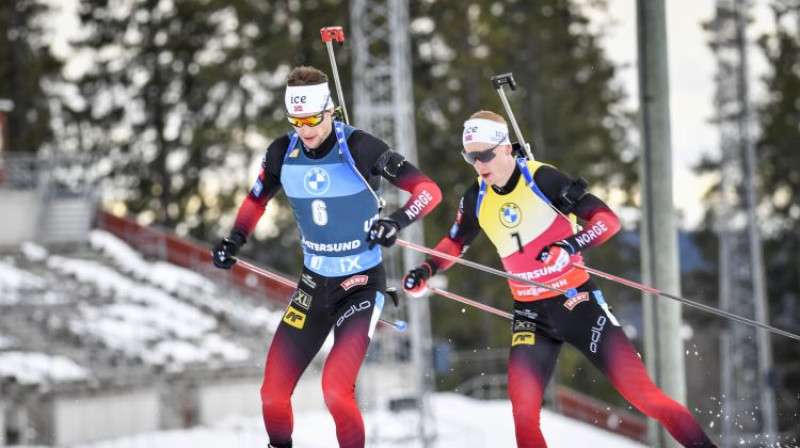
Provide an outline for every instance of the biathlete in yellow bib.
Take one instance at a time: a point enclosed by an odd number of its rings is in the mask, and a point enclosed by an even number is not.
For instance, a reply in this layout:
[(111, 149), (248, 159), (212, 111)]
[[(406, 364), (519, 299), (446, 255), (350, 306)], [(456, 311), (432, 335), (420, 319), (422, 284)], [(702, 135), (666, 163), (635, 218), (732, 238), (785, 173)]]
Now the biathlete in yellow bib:
[[(582, 262), (581, 252), (606, 241), (620, 229), (618, 216), (604, 202), (586, 190), (587, 184), (581, 179), (573, 179), (552, 166), (514, 156), (505, 119), (494, 112), (481, 111), (474, 114), (465, 122), (462, 140), (464, 159), (474, 167), (479, 177), (462, 198), (455, 222), (447, 235), (434, 247), (437, 251), (460, 257), (482, 229), (496, 247), (505, 269), (510, 274), (564, 291), (575, 288), (578, 294), (570, 298), (550, 290), (509, 279), (514, 305), (508, 378), (518, 447), (547, 447), (540, 428), (540, 411), (544, 388), (553, 372), (562, 344), (566, 342), (577, 348), (606, 375), (617, 390), (640, 411), (657, 420), (685, 447), (715, 447), (696, 420), (686, 408), (666, 395), (651, 381), (637, 352), (622, 330), (600, 291), (587, 273), (574, 267), (573, 263)], [(454, 262), (433, 256), (404, 276), (404, 289), (413, 293), (424, 289), (428, 278), (450, 267)], [(580, 231), (575, 225), (577, 218), (585, 223)]]

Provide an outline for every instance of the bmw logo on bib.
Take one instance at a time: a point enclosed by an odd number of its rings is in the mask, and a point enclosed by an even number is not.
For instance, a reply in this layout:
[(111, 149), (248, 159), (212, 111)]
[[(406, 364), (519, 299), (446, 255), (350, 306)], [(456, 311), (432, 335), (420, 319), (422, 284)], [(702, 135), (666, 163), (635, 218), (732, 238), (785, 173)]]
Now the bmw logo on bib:
[(330, 178), (328, 173), (322, 168), (316, 167), (309, 170), (305, 175), (303, 184), (306, 191), (312, 195), (321, 195), (327, 192), (330, 186)]
[(521, 213), (519, 208), (516, 204), (510, 203), (506, 203), (501, 207), (500, 212), (500, 220), (503, 225), (509, 228), (515, 227), (520, 224), (521, 218)]

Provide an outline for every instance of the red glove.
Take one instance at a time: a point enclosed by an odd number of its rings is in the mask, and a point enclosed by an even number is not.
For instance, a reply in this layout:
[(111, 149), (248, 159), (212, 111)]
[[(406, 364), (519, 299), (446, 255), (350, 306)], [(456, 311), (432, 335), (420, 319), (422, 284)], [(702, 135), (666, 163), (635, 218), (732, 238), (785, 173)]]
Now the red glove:
[(555, 271), (562, 271), (571, 265), (571, 254), (566, 248), (557, 242), (553, 244), (545, 247), (540, 254), (539, 259), (548, 267), (552, 266)]
[(427, 262), (408, 272), (403, 278), (403, 290), (413, 295), (419, 295), (427, 289), (427, 279), (431, 277), (433, 273)]

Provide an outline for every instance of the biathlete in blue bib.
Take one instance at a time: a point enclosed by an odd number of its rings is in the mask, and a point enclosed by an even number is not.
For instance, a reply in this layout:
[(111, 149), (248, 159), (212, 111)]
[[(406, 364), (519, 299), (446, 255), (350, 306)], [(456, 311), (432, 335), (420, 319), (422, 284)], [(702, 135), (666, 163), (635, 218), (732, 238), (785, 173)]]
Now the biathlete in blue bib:
[[(386, 287), (380, 247), (392, 246), (402, 229), (426, 215), (441, 201), (441, 191), (432, 180), (375, 136), (342, 123), (336, 119), (327, 76), (313, 67), (298, 67), (289, 74), (285, 98), (287, 116), (294, 130), (270, 144), (263, 159), (261, 171), (251, 191), (240, 207), (232, 231), (214, 248), (213, 256), (216, 267), (227, 269), (237, 262), (235, 256), (255, 227), (271, 198), (282, 188), (290, 201), (300, 232), (305, 265), (298, 286), (275, 334), (267, 358), (261, 393), (263, 416), (271, 447), (286, 448), (292, 445), (293, 416), (290, 399), (296, 384), (332, 329), (336, 338), (323, 369), (322, 383), (325, 402), (335, 422), (340, 447), (363, 447), (365, 443), (364, 425), (354, 394), (357, 375), (384, 305)], [(412, 194), (406, 204), (384, 218), (380, 217), (380, 186), (382, 178)]]

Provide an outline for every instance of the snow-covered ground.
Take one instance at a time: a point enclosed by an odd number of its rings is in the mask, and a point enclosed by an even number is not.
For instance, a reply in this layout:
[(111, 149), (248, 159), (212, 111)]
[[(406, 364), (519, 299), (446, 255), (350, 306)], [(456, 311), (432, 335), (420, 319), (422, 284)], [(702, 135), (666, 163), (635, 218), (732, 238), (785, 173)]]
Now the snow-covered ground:
[[(433, 396), (432, 403), (437, 439), (435, 444), (436, 448), (464, 448), (509, 447), (516, 446), (510, 403), (506, 400), (492, 401), (475, 400), (451, 393), (440, 393)], [(84, 445), (79, 448), (217, 448), (224, 447), (247, 448), (264, 448), (268, 441), (261, 420), (257, 418), (239, 418), (213, 428), (198, 428), (180, 431), (166, 431)], [(552, 447), (630, 448), (641, 448), (645, 446), (628, 439), (580, 422), (544, 410), (542, 418), (542, 425), (545, 436)], [(412, 416), (401, 413), (378, 412), (365, 414), (365, 425), (367, 429), (368, 447), (394, 447), (413, 448), (421, 445), (419, 441), (408, 439), (416, 424)], [(295, 416), (294, 445), (301, 448), (328, 448), (337, 446), (333, 421), (326, 411), (301, 413)]]

